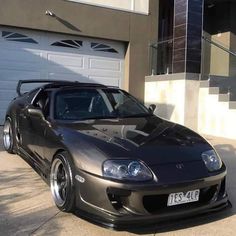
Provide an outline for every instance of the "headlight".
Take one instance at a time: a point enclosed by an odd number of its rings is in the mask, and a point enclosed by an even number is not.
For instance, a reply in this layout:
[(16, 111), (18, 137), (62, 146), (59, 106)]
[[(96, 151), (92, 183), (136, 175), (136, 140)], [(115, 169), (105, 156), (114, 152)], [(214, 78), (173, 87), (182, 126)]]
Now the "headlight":
[(106, 177), (121, 180), (142, 181), (144, 181), (151, 180), (153, 177), (151, 172), (142, 162), (131, 160), (108, 160), (103, 163), (103, 176)]
[(213, 150), (208, 150), (210, 151), (203, 152), (202, 155), (201, 155), (204, 162), (206, 166), (209, 171), (215, 171), (219, 170), (222, 166), (222, 162), (220, 158), (217, 153)]

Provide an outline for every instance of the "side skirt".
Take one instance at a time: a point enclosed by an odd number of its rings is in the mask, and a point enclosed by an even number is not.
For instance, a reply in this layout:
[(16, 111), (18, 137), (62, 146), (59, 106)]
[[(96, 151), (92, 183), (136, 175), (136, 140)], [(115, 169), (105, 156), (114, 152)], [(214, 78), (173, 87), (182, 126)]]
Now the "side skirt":
[(19, 147), (18, 150), (18, 154), (33, 168), (41, 177), (46, 183), (48, 186), (49, 184), (49, 173), (45, 173), (42, 169), (40, 165), (36, 162), (32, 156), (21, 147)]

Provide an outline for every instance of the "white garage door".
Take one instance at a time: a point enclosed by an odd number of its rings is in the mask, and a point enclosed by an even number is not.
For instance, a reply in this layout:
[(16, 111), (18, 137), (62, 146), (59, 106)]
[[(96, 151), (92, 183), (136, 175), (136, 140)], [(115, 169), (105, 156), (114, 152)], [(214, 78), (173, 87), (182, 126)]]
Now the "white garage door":
[(124, 45), (118, 42), (88, 38), (56, 34), (11, 28), (5, 28), (1, 27), (0, 30), (0, 125), (3, 123), (6, 110), (9, 103), (16, 95), (15, 91), (18, 80), (27, 79), (41, 79), (64, 80), (75, 80), (83, 82), (95, 82), (115, 86), (121, 86), (124, 75)]

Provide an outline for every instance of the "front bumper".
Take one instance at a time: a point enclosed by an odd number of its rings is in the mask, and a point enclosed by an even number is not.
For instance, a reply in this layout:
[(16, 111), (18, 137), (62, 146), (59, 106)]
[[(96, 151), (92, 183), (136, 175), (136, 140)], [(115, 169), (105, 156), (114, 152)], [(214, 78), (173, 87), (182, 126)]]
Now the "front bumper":
[(196, 209), (189, 211), (184, 211), (172, 214), (164, 214), (152, 216), (142, 216), (136, 217), (132, 216), (128, 217), (117, 217), (116, 219), (102, 218), (100, 216), (92, 214), (86, 211), (78, 209), (75, 211), (78, 216), (90, 222), (104, 227), (109, 228), (116, 230), (124, 230), (135, 229), (137, 230), (143, 227), (153, 226), (153, 225), (162, 223), (167, 221), (171, 221), (189, 219), (189, 217), (200, 216), (205, 214), (209, 214), (217, 212), (225, 209), (232, 206), (230, 202), (226, 198), (221, 200), (214, 204), (211, 204), (207, 206), (200, 207)]
[[(185, 218), (186, 217), (220, 210), (228, 206), (228, 200), (225, 188), (225, 183), (226, 169), (219, 174), (209, 177), (183, 183), (171, 184), (148, 183), (142, 184), (138, 183), (134, 184), (122, 183), (112, 181), (101, 178), (79, 170), (76, 174), (84, 179), (84, 182), (76, 180), (76, 206), (80, 215), (85, 218), (108, 227), (117, 228), (124, 228), (129, 227), (134, 224), (145, 225), (153, 224), (157, 222), (173, 219)], [(167, 198), (170, 193), (185, 192), (196, 189), (200, 189), (200, 198), (198, 202), (184, 204), (175, 206), (167, 207)]]

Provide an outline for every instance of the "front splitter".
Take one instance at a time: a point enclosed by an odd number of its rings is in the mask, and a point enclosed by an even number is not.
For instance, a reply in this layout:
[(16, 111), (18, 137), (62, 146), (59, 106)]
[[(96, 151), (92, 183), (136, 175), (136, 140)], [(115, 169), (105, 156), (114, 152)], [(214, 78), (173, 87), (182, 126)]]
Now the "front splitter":
[(75, 214), (79, 217), (97, 225), (114, 230), (121, 231), (128, 231), (139, 228), (141, 229), (144, 228), (152, 227), (161, 223), (162, 222), (167, 222), (175, 220), (182, 220), (189, 219), (189, 217), (196, 217), (204, 215), (211, 215), (216, 212), (222, 211), (228, 209), (232, 207), (232, 205), (228, 199), (224, 198), (224, 199), (220, 200), (215, 203), (208, 206), (203, 206), (198, 208), (185, 211), (178, 212), (174, 214), (170, 213), (163, 215), (158, 215), (136, 216), (121, 216), (114, 219), (113, 217), (109, 218), (104, 218), (84, 211), (78, 210), (75, 211)]

